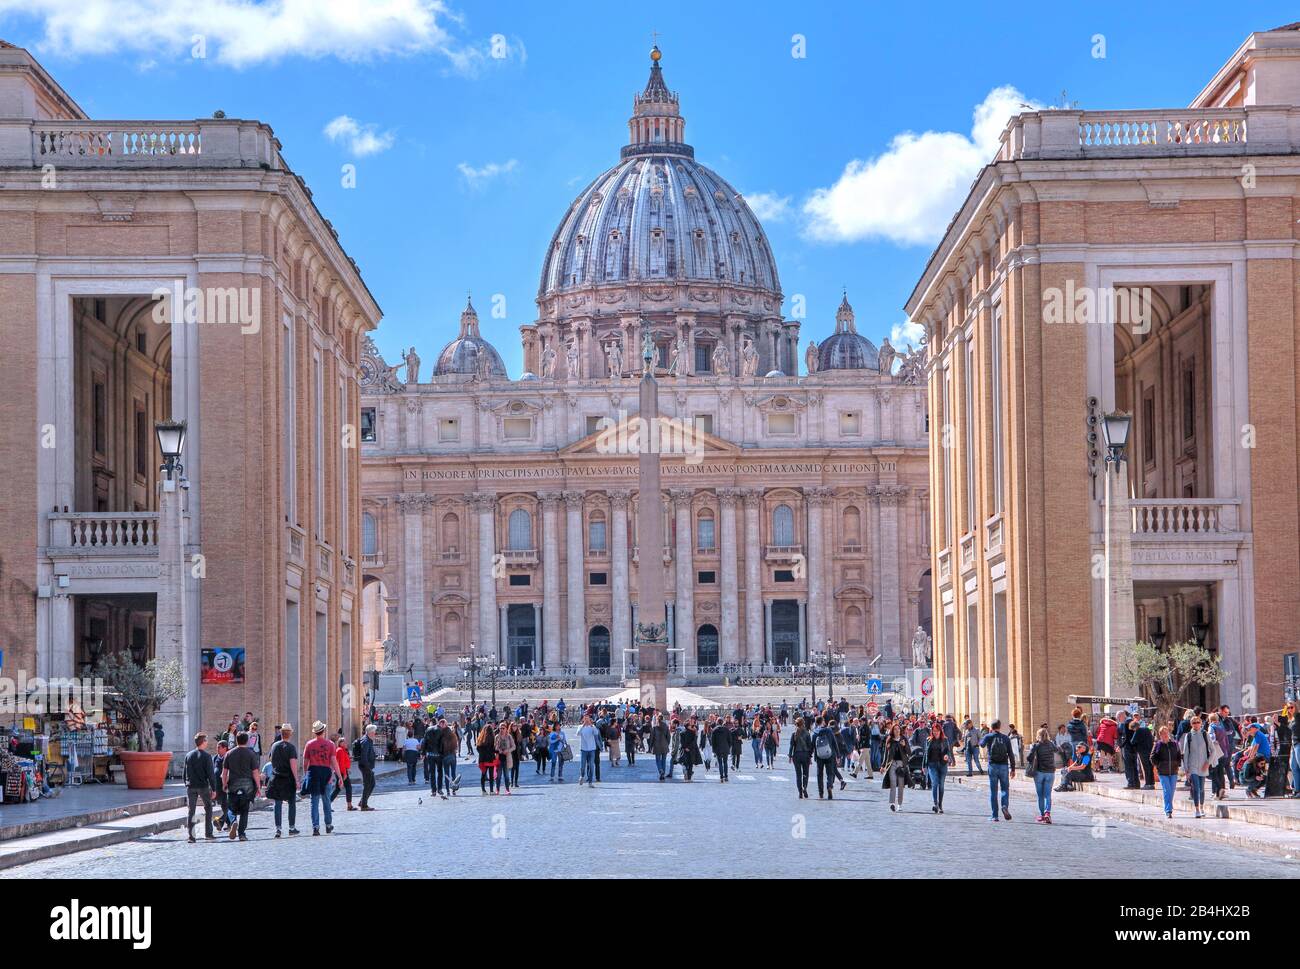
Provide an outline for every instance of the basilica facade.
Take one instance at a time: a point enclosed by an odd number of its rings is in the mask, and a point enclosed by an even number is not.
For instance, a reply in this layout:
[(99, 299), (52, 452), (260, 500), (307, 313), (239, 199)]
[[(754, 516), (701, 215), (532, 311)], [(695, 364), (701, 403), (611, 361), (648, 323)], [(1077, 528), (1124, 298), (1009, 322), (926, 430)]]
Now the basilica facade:
[[(512, 668), (614, 675), (631, 665), (638, 570), (664, 568), (671, 665), (680, 673), (707, 677), (735, 664), (789, 666), (825, 650), (844, 654), (846, 666), (897, 670), (910, 663), (914, 630), (930, 626), (928, 416), (922, 353), (877, 347), (859, 332), (846, 294), (828, 337), (800, 352), (800, 322), (786, 319), (776, 263), (761, 224), (733, 186), (694, 159), (677, 96), (665, 86), (657, 48), (617, 163), (598, 177), (570, 204), (543, 255), (535, 321), (520, 326), (525, 373), (512, 380), (497, 350), (482, 336), (472, 303), (462, 312), (458, 336), (439, 351), (430, 374), (423, 376), (417, 347), (391, 366), (367, 338), (362, 352), (362, 640), (374, 669), (387, 663), (428, 675), (451, 674), (470, 650)], [(679, 432), (663, 453), (664, 546), (642, 549), (636, 535), (637, 434), (637, 379), (645, 357), (660, 381), (660, 411)]]

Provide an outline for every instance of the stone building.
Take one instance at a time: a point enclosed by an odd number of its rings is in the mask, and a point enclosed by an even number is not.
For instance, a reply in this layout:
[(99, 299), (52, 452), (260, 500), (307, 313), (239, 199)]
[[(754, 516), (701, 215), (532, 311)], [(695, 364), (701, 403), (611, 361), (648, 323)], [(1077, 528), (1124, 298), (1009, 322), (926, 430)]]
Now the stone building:
[[(998, 155), (984, 170), (931, 258), (906, 307), (926, 328), (928, 344), (936, 660), (941, 708), (1025, 725), (1060, 721), (1071, 694), (1097, 694), (1114, 685), (1119, 634), (1105, 638), (1106, 612), (1129, 637), (1174, 643), (1201, 635), (1223, 658), (1227, 680), (1193, 695), (1193, 700), (1229, 703), (1236, 710), (1276, 709), (1297, 663), (1296, 615), (1300, 612), (1300, 482), (1297, 458), (1300, 411), (1300, 330), (1297, 326), (1300, 110), (1300, 24), (1251, 35), (1185, 109), (1116, 111), (1053, 110), (1020, 114), (1006, 127)], [(1132, 414), (1125, 481), (1117, 487), (1112, 582), (1105, 581), (1104, 445), (1098, 418), (1116, 410)]]
[[(359, 458), (345, 430), (359, 423), (358, 379), (363, 334), (377, 324), (381, 311), (300, 179), (288, 168), (269, 126), (238, 119), (133, 122), (93, 121), (27, 52), (0, 42), (0, 315), (8, 419), (0, 430), (5, 495), (0, 505), (0, 639), (6, 675), (74, 677), (105, 652), (182, 657), (192, 684), (185, 717), (165, 718), (168, 747), (184, 749), (195, 726), (222, 727), (235, 712), (252, 711), (266, 721), (347, 723), (341, 687), (360, 680), (361, 656), (353, 642), (358, 610)], [(153, 422), (169, 418), (188, 423), (176, 531), (159, 517), (159, 463)], [(244, 649), (244, 683), (200, 685), (200, 657), (208, 649)]]
[[(916, 625), (929, 626), (927, 421), (920, 352), (899, 355), (859, 334), (846, 296), (831, 336), (806, 352), (807, 376), (799, 377), (799, 322), (784, 319), (777, 267), (761, 225), (734, 187), (694, 159), (676, 94), (666, 88), (656, 48), (646, 88), (636, 96), (620, 161), (595, 179), (569, 206), (544, 253), (535, 321), (520, 326), (526, 373), (511, 381), (470, 304), (461, 315), (459, 335), (438, 354), (432, 374), (422, 381), (415, 349), (391, 367), (370, 344), (363, 356), (362, 564), (364, 640), (378, 668), (385, 638), (402, 670), (449, 674), (472, 645), (512, 668), (621, 673), (632, 645), (638, 568), (664, 568), (673, 662), (680, 673), (708, 677), (729, 664), (794, 665), (830, 644), (858, 668), (878, 655), (887, 669), (905, 665)], [(665, 547), (640, 549), (635, 532), (637, 377), (647, 352), (660, 379), (660, 406), (685, 447), (665, 452)]]

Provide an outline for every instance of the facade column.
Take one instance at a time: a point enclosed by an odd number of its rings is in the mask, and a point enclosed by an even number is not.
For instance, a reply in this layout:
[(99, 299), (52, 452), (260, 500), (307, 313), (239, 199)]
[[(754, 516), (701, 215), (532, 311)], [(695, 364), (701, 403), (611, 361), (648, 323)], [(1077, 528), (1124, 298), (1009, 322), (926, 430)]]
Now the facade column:
[(900, 554), (898, 519), (899, 507), (905, 499), (906, 488), (887, 488), (880, 501), (880, 543), (881, 554), (876, 561), (884, 563), (881, 572), (881, 598), (879, 602), (881, 617), (882, 648), (889, 659), (902, 662), (904, 658), (901, 637), (899, 608), (900, 596), (899, 568), (903, 560)]
[(739, 636), (738, 601), (736, 503), (739, 497), (739, 491), (735, 489), (718, 489), (721, 508), (720, 562), (721, 580), (721, 620), (719, 660), (721, 664), (735, 664), (741, 661)]
[(823, 539), (824, 535), (823, 512), (832, 492), (829, 488), (806, 488), (807, 506), (807, 538), (806, 571), (808, 595), (808, 624), (809, 652), (824, 649), (826, 634), (825, 616), (828, 606), (824, 583), (826, 557)]
[(766, 652), (763, 633), (764, 617), (763, 608), (760, 530), (760, 507), (762, 491), (758, 489), (745, 489), (743, 493), (745, 546), (745, 661), (752, 663), (762, 663)]
[[(608, 492), (611, 505), (611, 524), (612, 592), (611, 667), (620, 667), (625, 655), (624, 650), (632, 648), (629, 582), (629, 561), (627, 513), (631, 491), (615, 490)], [(662, 555), (661, 550), (647, 550), (645, 554), (649, 557), (653, 552)], [(645, 562), (642, 567), (648, 567), (656, 563)]]
[[(764, 603), (766, 637), (765, 635), (766, 662), (775, 662), (772, 633), (772, 603), (770, 600)], [(802, 630), (803, 619), (801, 609), (800, 622), (800, 626)]]
[(871, 564), (871, 602), (870, 631), (872, 651), (884, 659), (884, 648), (885, 642), (882, 623), (885, 609), (882, 588), (882, 577), (886, 552), (882, 544), (880, 523), (883, 488), (872, 486), (867, 489), (869, 504), (867, 511), (867, 542), (868, 560)]
[(694, 586), (694, 553), (692, 529), (692, 491), (688, 489), (674, 489), (669, 492), (675, 512), (675, 580), (674, 645), (683, 650), (682, 661), (687, 663), (695, 661), (693, 592)]
[(477, 514), (478, 530), (478, 609), (479, 623), (477, 648), (481, 652), (490, 652), (495, 659), (499, 645), (499, 638), (496, 593), (496, 566), (495, 517), (496, 499), (494, 495), (478, 493), (470, 496), (470, 501)]
[(559, 505), (562, 497), (559, 492), (546, 492), (539, 495), (542, 507), (543, 529), (542, 557), (543, 561), (543, 611), (541, 617), (542, 626), (537, 627), (537, 648), (536, 663), (538, 669), (544, 668), (548, 662), (553, 665), (561, 663), (560, 612), (560, 576), (558, 522)]
[(508, 650), (508, 604), (499, 604), (498, 609), (499, 614), (498, 629), (498, 639), (495, 650), (498, 664), (506, 666), (512, 666)]
[(566, 559), (567, 571), (566, 582), (567, 604), (567, 647), (565, 662), (572, 665), (584, 665), (586, 631), (585, 626), (585, 572), (582, 510), (583, 506), (583, 493), (579, 491), (568, 491), (563, 493), (566, 510)]
[(424, 511), (433, 503), (431, 496), (420, 494), (398, 495), (397, 502), (403, 513), (403, 603), (404, 623), (400, 652), (402, 669), (414, 665), (424, 667), (428, 665), (425, 638), (424, 610), (425, 594), (423, 534)]
[(797, 661), (801, 662), (806, 661), (807, 657), (811, 655), (807, 640), (807, 603), (806, 599), (798, 603), (799, 639), (799, 649), (797, 657)]
[(544, 656), (543, 637), (543, 606), (535, 601), (532, 605), (534, 617), (534, 650), (533, 669), (540, 669), (541, 663)]

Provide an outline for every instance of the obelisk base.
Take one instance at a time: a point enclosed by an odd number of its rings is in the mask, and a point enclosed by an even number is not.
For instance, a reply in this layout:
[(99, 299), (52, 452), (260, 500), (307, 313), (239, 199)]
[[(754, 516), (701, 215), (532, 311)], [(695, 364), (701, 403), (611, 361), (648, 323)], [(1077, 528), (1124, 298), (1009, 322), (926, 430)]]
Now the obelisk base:
[(639, 674), (639, 692), (642, 709), (649, 707), (661, 712), (667, 712), (667, 672), (655, 673), (648, 673), (642, 670)]

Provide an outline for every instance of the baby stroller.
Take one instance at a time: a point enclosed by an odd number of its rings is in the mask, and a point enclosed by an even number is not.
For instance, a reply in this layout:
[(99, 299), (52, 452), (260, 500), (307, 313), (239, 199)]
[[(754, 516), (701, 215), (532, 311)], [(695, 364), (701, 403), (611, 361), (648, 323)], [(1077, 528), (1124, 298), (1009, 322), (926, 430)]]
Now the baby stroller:
[(923, 789), (928, 789), (929, 785), (928, 775), (925, 769), (924, 748), (912, 747), (907, 765), (908, 775), (911, 785)]

